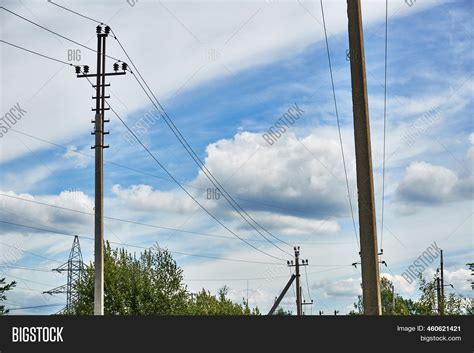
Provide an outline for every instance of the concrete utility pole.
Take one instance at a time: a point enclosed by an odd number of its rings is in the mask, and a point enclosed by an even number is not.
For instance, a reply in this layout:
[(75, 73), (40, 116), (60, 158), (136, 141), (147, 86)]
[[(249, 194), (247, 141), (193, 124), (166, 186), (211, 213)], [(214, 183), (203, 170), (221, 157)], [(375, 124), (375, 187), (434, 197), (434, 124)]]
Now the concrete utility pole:
[(395, 310), (396, 301), (395, 290), (393, 283), (392, 286), (392, 315), (394, 314)]
[(442, 312), (441, 297), (441, 290), (440, 279), (437, 275), (436, 280), (436, 287), (437, 299), (438, 309), (438, 313), (440, 316)]
[(359, 215), (362, 278), (364, 315), (381, 315), (381, 302), (376, 223), (372, 167), (371, 147), (369, 117), (365, 64), (362, 18), (360, 0), (347, 0), (348, 10), (349, 51), (350, 57), (354, 127)]
[(444, 267), (443, 254), (443, 250), (440, 250), (440, 271), (441, 291), (441, 297), (440, 314), (443, 315), (444, 315), (444, 304), (445, 300), (444, 289), (445, 285), (444, 284)]
[(296, 298), (297, 314), (298, 316), (302, 315), (301, 294), (300, 274), (299, 253), (299, 247), (295, 247), (294, 252), (295, 250), (295, 263), (296, 283)]
[(302, 315), (303, 310), (302, 309), (303, 305), (302, 300), (302, 293), (300, 281), (300, 266), (307, 266), (308, 264), (308, 259), (302, 260), (301, 264), (300, 262), (299, 256), (300, 254), (300, 249), (299, 245), (294, 247), (295, 257), (295, 261), (288, 261), (287, 263), (289, 267), (295, 267), (296, 291), (296, 300), (297, 314), (298, 316)]
[(111, 109), (105, 107), (105, 99), (111, 97), (105, 95), (105, 87), (111, 85), (105, 83), (105, 77), (115, 75), (124, 75), (127, 68), (127, 64), (122, 62), (122, 68), (123, 72), (118, 72), (119, 64), (115, 63), (113, 66), (115, 72), (111, 73), (105, 73), (106, 45), (106, 39), (110, 31), (110, 26), (96, 26), (97, 38), (97, 70), (96, 74), (88, 74), (89, 66), (84, 66), (82, 72), (80, 66), (76, 66), (77, 77), (81, 78), (86, 77), (92, 77), (96, 78), (96, 85), (92, 86), (96, 89), (95, 101), (95, 117), (93, 121), (94, 125), (95, 145), (91, 148), (95, 150), (95, 184), (94, 233), (95, 237), (94, 258), (95, 271), (94, 286), (94, 315), (104, 315), (104, 239), (103, 232), (104, 228), (103, 221), (103, 149), (109, 147), (104, 144), (104, 135), (109, 134), (104, 128), (104, 123), (110, 121), (104, 119), (105, 111)]

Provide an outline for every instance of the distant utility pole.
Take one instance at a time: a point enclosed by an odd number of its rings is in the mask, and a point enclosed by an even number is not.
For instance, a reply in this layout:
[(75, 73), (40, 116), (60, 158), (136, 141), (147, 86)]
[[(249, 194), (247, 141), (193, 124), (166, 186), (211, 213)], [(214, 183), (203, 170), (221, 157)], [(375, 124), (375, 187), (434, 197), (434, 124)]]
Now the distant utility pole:
[(106, 47), (106, 39), (110, 31), (110, 26), (96, 26), (97, 40), (97, 70), (96, 74), (88, 74), (89, 66), (84, 66), (81, 74), (81, 66), (76, 66), (77, 77), (81, 78), (96, 77), (96, 85), (92, 85), (96, 90), (95, 98), (96, 107), (92, 109), (95, 113), (94, 125), (95, 145), (91, 147), (95, 150), (95, 214), (94, 231), (95, 237), (94, 260), (95, 268), (94, 291), (94, 315), (104, 315), (104, 256), (103, 215), (103, 149), (110, 147), (104, 144), (104, 135), (109, 134), (104, 128), (104, 123), (110, 121), (104, 119), (105, 111), (111, 109), (105, 106), (105, 99), (111, 97), (105, 95), (105, 88), (111, 85), (105, 83), (105, 77), (115, 75), (124, 75), (127, 68), (127, 63), (122, 63), (122, 72), (118, 72), (119, 68), (119, 63), (113, 63), (114, 73), (105, 73)]
[(374, 194), (373, 183), (371, 148), (369, 116), (365, 64), (362, 18), (360, 0), (347, 0), (348, 14), (349, 48), (350, 57), (354, 126), (356, 162), (360, 232), (361, 264), (363, 295), (363, 306), (365, 315), (381, 315), (381, 302), (379, 268)]
[(268, 315), (273, 315), (273, 314), (283, 298), (294, 281), (296, 280), (296, 300), (297, 314), (298, 316), (302, 315), (302, 308), (304, 303), (308, 305), (313, 303), (313, 301), (306, 303), (302, 302), (302, 293), (300, 281), (300, 266), (308, 266), (308, 260), (306, 259), (300, 263), (299, 259), (300, 251), (300, 247), (298, 246), (294, 248), (295, 256), (295, 260), (288, 261), (287, 264), (290, 267), (295, 267), (295, 274), (292, 274), (288, 282), (270, 310)]
[(441, 315), (442, 315), (442, 311), (441, 296), (441, 289), (440, 280), (439, 276), (436, 276), (436, 288), (437, 298), (438, 314)]
[(299, 245), (294, 247), (295, 259), (293, 264), (293, 260), (287, 264), (291, 267), (295, 266), (296, 284), (296, 298), (297, 314), (298, 316), (302, 315), (303, 310), (302, 309), (302, 291), (300, 281), (300, 266), (307, 266), (308, 264), (308, 260), (302, 260), (301, 264), (300, 262), (299, 256), (300, 254), (300, 249)]
[(444, 315), (444, 304), (445, 300), (444, 287), (445, 287), (444, 282), (444, 267), (443, 254), (443, 250), (440, 250), (440, 268), (441, 294), (441, 300), (440, 311), (440, 315)]
[(395, 289), (393, 283), (392, 286), (392, 315), (394, 314), (395, 310), (396, 300)]

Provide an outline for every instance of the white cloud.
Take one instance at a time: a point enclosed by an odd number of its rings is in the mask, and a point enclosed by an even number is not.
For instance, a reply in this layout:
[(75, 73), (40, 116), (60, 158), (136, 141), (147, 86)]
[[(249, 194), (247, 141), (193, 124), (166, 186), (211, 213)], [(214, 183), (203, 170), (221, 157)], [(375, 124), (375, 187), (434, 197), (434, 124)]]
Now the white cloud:
[(74, 167), (77, 168), (84, 168), (91, 164), (93, 160), (92, 156), (90, 153), (90, 147), (88, 150), (84, 149), (83, 149), (79, 151), (77, 147), (75, 146), (69, 146), (69, 149), (64, 153), (63, 157), (67, 159), (72, 160), (74, 163)]
[[(472, 197), (474, 188), (474, 178), (472, 174), (473, 160), (473, 147), (470, 146), (463, 161), (459, 170), (455, 171), (445, 167), (435, 165), (425, 162), (412, 162), (406, 169), (405, 173), (396, 190), (396, 197), (401, 210), (406, 209), (414, 209), (414, 205), (435, 205), (448, 202), (468, 199)], [(471, 141), (472, 133), (469, 137), (469, 141)]]
[(356, 300), (358, 295), (361, 295), (362, 291), (360, 278), (350, 278), (334, 281), (327, 281), (316, 284), (311, 287), (314, 289), (321, 289), (326, 297), (349, 297), (354, 298), (354, 302)]
[(445, 274), (444, 276), (445, 280), (445, 284), (452, 284), (455, 290), (470, 290), (471, 288), (470, 282), (472, 279), (471, 271), (466, 268), (462, 268), (453, 271), (449, 271), (445, 270)]
[(397, 190), (398, 194), (401, 199), (413, 202), (430, 203), (438, 203), (450, 198), (458, 179), (454, 172), (446, 168), (439, 166), (435, 166), (425, 162), (413, 162), (406, 170), (405, 176), (399, 185)]
[(199, 206), (194, 203), (184, 192), (176, 191), (166, 191), (154, 190), (150, 185), (133, 185), (125, 189), (116, 183), (112, 189), (114, 193), (118, 198), (117, 202), (127, 206), (129, 209), (148, 212), (155, 210), (159, 210), (167, 212), (186, 213), (194, 212), (199, 209)]

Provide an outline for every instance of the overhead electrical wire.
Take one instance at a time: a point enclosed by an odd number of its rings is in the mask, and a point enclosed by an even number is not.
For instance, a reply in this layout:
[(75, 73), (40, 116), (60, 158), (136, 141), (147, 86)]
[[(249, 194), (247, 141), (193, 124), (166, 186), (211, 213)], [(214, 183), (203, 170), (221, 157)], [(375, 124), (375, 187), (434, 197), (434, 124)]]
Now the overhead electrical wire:
[[(64, 149), (73, 153), (87, 157), (92, 159), (95, 158), (94, 156), (77, 150), (77, 149), (65, 146), (45, 139), (40, 137), (36, 136), (17, 130), (13, 128), (10, 128), (10, 132), (11, 131), (45, 143), (56, 147)], [(170, 183), (174, 183), (174, 181), (168, 178), (134, 168), (118, 163), (112, 161), (104, 160), (104, 164), (108, 164), (144, 175), (148, 176), (165, 181)], [(296, 210), (291, 208), (283, 207), (248, 199), (243, 198), (239, 197), (233, 197), (245, 202), (261, 205), (272, 208), (295, 212), (301, 212), (304, 210)], [(196, 186), (188, 184), (182, 183), (182, 185), (191, 188), (202, 191), (206, 191), (207, 189)], [(325, 216), (334, 216), (324, 213), (309, 211), (308, 212), (316, 213)], [(256, 241), (265, 241), (263, 240), (253, 240)], [(305, 244), (300, 242), (299, 242), (299, 244)]]
[[(72, 237), (77, 236), (82, 239), (93, 241), (95, 239), (91, 236), (87, 236), (70, 233), (65, 232), (41, 227), (26, 225), (18, 223), (2, 220), (0, 220), (0, 223), (2, 223), (19, 227), (35, 230), (40, 232), (44, 232)], [(273, 265), (287, 265), (282, 263), (258, 261), (249, 260), (241, 259), (227, 258), (215, 256), (197, 254), (193, 254), (177, 251), (166, 249), (171, 253), (187, 256), (206, 258), (228, 261), (237, 262), (260, 264)], [(118, 245), (143, 249), (150, 249), (150, 247), (135, 244), (131, 244), (122, 242), (109, 241), (110, 244)], [(325, 264), (320, 264), (311, 266), (318, 267), (346, 267), (351, 265)], [(60, 263), (60, 261), (55, 260), (44, 257), (46, 259)], [(0, 243), (11, 247), (11, 245), (0, 242)], [(44, 256), (34, 254), (33, 255), (42, 257)], [(19, 249), (21, 251), (25, 250)]]
[(166, 168), (142, 142), (112, 107), (108, 103), (108, 105), (111, 110), (127, 129), (134, 137), (150, 156), (168, 175), (196, 204), (212, 218), (224, 228), (236, 237), (246, 244), (251, 247), (255, 250), (273, 258), (283, 261), (285, 261), (285, 259), (280, 258), (260, 249), (249, 242), (245, 239), (241, 237), (229, 228), (212, 213), (205, 207), (174, 177)]
[[(260, 261), (247, 260), (241, 259), (227, 258), (215, 256), (207, 255), (195, 254), (178, 251), (171, 250), (167, 249), (170, 253), (180, 255), (221, 260), (235, 262), (249, 263), (271, 265), (285, 265), (287, 264), (280, 263)], [(1, 223), (27, 228), (43, 232), (45, 232), (73, 237), (78, 234), (68, 233), (61, 231), (53, 230), (16, 223), (3, 220), (0, 220), (0, 224)], [(143, 246), (139, 245), (120, 242), (109, 241), (109, 243), (116, 245), (120, 245), (130, 247), (145, 249), (150, 249), (150, 247)], [(92, 237), (78, 235), (79, 238), (92, 241), (95, 239)], [(0, 242), (0, 244), (11, 246), (11, 245)], [(59, 262), (59, 261), (44, 258), (49, 260)], [(50, 206), (50, 205), (40, 203), (43, 205)], [(18, 250), (23, 251), (22, 248)]]
[(162, 117), (165, 122), (193, 160), (198, 167), (208, 179), (213, 184), (215, 188), (219, 190), (229, 204), (241, 217), (245, 221), (261, 236), (274, 246), (291, 257), (291, 254), (277, 245), (265, 236), (257, 227), (261, 228), (266, 233), (285, 245), (292, 247), (293, 245), (275, 236), (259, 223), (241, 207), (227, 191), (217, 180), (205, 165), (205, 164), (192, 148), (171, 119), (157, 99), (127, 53), (117, 38), (116, 38), (134, 69), (139, 75), (143, 82), (150, 92), (154, 99), (154, 101), (136, 75), (132, 73), (133, 76), (146, 95)]
[(388, 0), (385, 0), (385, 36), (384, 59), (384, 100), (383, 123), (383, 156), (382, 179), (382, 200), (381, 223), (381, 234), (380, 247), (382, 253), (383, 251), (383, 246), (384, 224), (384, 216), (385, 206), (384, 208), (385, 200), (385, 173), (386, 151), (386, 123), (387, 101), (387, 65), (388, 43)]
[(334, 81), (329, 46), (326, 25), (324, 13), (323, 1), (320, 0), (321, 9), (323, 24), (327, 54), (330, 74), (332, 89), (333, 98), (336, 118), (338, 130), (342, 158), (345, 177), (348, 198), (351, 214), (354, 232), (359, 250), (360, 250), (359, 238), (358, 238), (353, 208), (352, 203), (347, 170), (343, 145), (342, 138), (341, 130), (336, 97)]
[[(64, 306), (64, 303), (59, 303), (57, 304), (46, 304), (34, 306), (20, 307), (8, 308), (9, 311), (23, 310), (28, 309), (41, 309), (51, 307), (60, 306)], [(7, 302), (6, 304), (8, 304)]]
[(0, 39), (0, 43), (1, 42), (16, 48), (39, 56), (57, 62), (70, 66), (74, 66), (73, 64), (54, 58), (50, 56), (46, 55), (40, 53), (14, 44), (9, 42), (2, 39)]
[(33, 256), (57, 263), (61, 263), (60, 261), (46, 257), (42, 255), (31, 252), (18, 247), (14, 245), (3, 242), (0, 241), (0, 244), (8, 247), (13, 248), (17, 250)]
[(308, 294), (308, 299), (309, 297), (310, 302), (312, 302), (312, 296), (311, 298), (309, 283), (307, 270), (306, 267), (308, 266), (303, 266), (304, 268), (306, 281), (306, 285)]
[[(232, 236), (221, 235), (217, 234), (206, 233), (188, 230), (184, 229), (180, 229), (141, 222), (120, 218), (108, 216), (104, 216), (105, 219), (147, 227), (165, 230), (175, 232), (189, 234), (212, 237), (225, 239), (240, 240)], [(4, 194), (0, 193), (0, 196), (7, 197), (23, 201), (68, 211), (88, 215), (93, 217), (94, 213), (51, 204), (46, 203), (38, 201), (27, 199), (12, 195)], [(302, 242), (299, 244), (318, 245), (339, 245), (352, 244), (352, 242)], [(253, 242), (266, 242), (261, 239), (247, 239), (248, 241)], [(12, 225), (16, 225), (15, 223), (3, 221), (0, 221), (0, 223), (11, 223)]]
[[(97, 53), (97, 50), (80, 43), (74, 40), (48, 28), (37, 23), (21, 15), (2, 6), (0, 6), (0, 9), (2, 9), (17, 17), (34, 25), (46, 31), (77, 45), (90, 51)], [(106, 55), (108, 58), (121, 62), (121, 60), (116, 58), (112, 56)]]

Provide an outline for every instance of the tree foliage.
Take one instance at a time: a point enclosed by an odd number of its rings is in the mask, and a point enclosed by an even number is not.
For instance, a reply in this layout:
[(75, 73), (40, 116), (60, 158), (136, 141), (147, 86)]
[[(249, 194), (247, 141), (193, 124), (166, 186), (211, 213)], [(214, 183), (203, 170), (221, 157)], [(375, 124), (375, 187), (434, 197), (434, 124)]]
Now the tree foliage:
[[(381, 279), (381, 293), (382, 315), (439, 315), (438, 309), (436, 285), (436, 275), (429, 281), (420, 274), (418, 278), (418, 286), (421, 294), (418, 300), (407, 299), (395, 293), (395, 302), (393, 298), (392, 282), (383, 276)], [(465, 298), (461, 295), (450, 293), (444, 297), (444, 315), (456, 315), (473, 314), (474, 312), (472, 299)], [(353, 315), (359, 315), (363, 313), (362, 296), (358, 296), (358, 300), (354, 305), (354, 310), (349, 313)]]
[[(259, 314), (258, 309), (251, 310), (246, 304), (236, 304), (227, 298), (228, 290), (225, 286), (220, 291), (216, 297), (204, 289), (198, 293), (190, 293), (183, 282), (183, 271), (176, 263), (168, 251), (158, 248), (144, 251), (138, 255), (131, 253), (124, 249), (112, 249), (109, 243), (106, 243), (104, 254), (104, 310), (106, 315), (242, 315)], [(87, 268), (76, 288), (77, 292), (77, 299), (72, 304), (68, 314), (85, 315), (93, 315), (94, 281), (94, 267), (92, 263)]]
[(203, 289), (198, 294), (191, 294), (188, 302), (188, 306), (186, 314), (193, 315), (260, 315), (258, 308), (250, 309), (247, 303), (241, 305), (233, 302), (227, 298), (228, 288), (224, 286), (219, 292), (217, 296), (212, 295), (210, 292)]
[[(8, 283), (5, 282), (5, 278), (0, 278), (0, 303), (6, 300), (7, 298), (5, 293), (11, 290), (16, 286), (16, 282), (15, 281)], [(5, 306), (0, 304), (0, 315), (8, 314), (9, 310), (4, 308), (6, 307)]]

